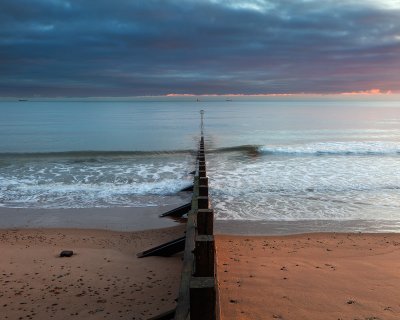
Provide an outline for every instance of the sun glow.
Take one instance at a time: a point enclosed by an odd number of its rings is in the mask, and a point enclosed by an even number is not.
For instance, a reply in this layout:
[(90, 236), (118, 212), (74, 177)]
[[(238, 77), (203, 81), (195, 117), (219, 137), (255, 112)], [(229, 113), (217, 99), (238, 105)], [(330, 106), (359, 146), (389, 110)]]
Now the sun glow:
[(392, 92), (391, 90), (385, 91), (380, 90), (382, 89), (369, 89), (371, 90), (358, 91), (348, 92), (344, 92), (340, 94), (345, 95), (385, 95), (392, 94)]

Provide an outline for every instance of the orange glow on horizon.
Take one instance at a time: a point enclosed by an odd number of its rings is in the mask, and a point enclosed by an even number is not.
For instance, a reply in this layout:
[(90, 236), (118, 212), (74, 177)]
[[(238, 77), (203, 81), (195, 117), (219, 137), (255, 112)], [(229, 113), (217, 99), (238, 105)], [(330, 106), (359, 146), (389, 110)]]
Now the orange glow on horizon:
[(181, 93), (171, 93), (164, 95), (167, 97), (275, 97), (298, 96), (320, 96), (355, 95), (390, 95), (396, 93), (391, 90), (384, 91), (377, 88), (366, 90), (344, 92), (334, 93), (274, 93), (252, 94), (203, 94)]
[(380, 90), (382, 89), (371, 89), (369, 90), (359, 91), (347, 92), (340, 93), (343, 95), (385, 95), (392, 94), (392, 92), (391, 90), (385, 91), (387, 92)]
[(285, 96), (300, 95), (304, 95), (304, 93), (296, 93), (298, 94), (292, 93), (280, 93), (260, 94), (191, 94), (187, 93), (183, 94), (175, 93), (170, 93), (165, 95), (167, 97), (200, 97), (204, 96), (205, 97), (244, 97), (248, 96), (253, 97), (260, 97), (267, 96), (265, 97), (276, 96)]

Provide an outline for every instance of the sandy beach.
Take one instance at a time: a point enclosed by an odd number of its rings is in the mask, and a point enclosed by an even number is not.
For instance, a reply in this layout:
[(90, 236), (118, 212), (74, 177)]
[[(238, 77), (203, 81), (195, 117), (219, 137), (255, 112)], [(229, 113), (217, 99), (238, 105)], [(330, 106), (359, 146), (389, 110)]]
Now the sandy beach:
[[(1, 209), (0, 249), (2, 254), (0, 261), (0, 295), (1, 319), (146, 319), (174, 308), (181, 276), (182, 254), (167, 258), (159, 257), (137, 258), (136, 253), (183, 235), (186, 226), (169, 219), (161, 219), (157, 216), (170, 207), (154, 208), (81, 209), (38, 210), (24, 209)], [(280, 235), (284, 232), (300, 232), (309, 225), (300, 224), (296, 230), (290, 225), (260, 225), (258, 229), (251, 224), (242, 224), (242, 235), (233, 235), (238, 225), (220, 222), (216, 238), (218, 295), (220, 320), (248, 319), (319, 320), (387, 320), (400, 319), (400, 233), (307, 233), (291, 235)], [(74, 250), (74, 255), (69, 258), (59, 258), (61, 250)], [(140, 231), (146, 227), (146, 223), (157, 228)], [(221, 230), (226, 230), (230, 234), (221, 234)], [(274, 231), (276, 235), (264, 235)]]
[(349, 234), (321, 233), (286, 236), (243, 236), (217, 235), (216, 240), (219, 299), (221, 307), (221, 320), (247, 319), (256, 320), (266, 319), (305, 320), (383, 320), (400, 319), (400, 234), (371, 234), (355, 233)]
[[(139, 259), (135, 256), (140, 251), (182, 235), (185, 227), (181, 226), (143, 231), (127, 232), (86, 229), (0, 229), (0, 282), (1, 286), (0, 295), (1, 319), (145, 319), (173, 308), (175, 304), (180, 280), (181, 256), (177, 255), (169, 258), (153, 257)], [(69, 258), (59, 258), (60, 250), (74, 250), (74, 255)]]

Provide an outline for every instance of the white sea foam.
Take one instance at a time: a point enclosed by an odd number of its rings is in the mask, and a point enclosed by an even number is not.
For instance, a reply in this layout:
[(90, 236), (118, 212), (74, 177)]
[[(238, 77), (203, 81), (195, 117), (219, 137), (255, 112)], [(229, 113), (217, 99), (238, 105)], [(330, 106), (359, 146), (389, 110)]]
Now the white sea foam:
[(242, 156), (238, 154), (215, 154), (209, 157), (208, 171), (209, 173), (212, 199), (219, 219), (258, 220), (298, 220), (319, 219), (323, 220), (372, 219), (398, 219), (400, 210), (400, 156), (396, 154), (387, 156), (365, 155), (358, 157), (331, 154), (325, 157), (311, 156), (302, 150), (302, 154), (293, 154), (289, 153), (272, 157), (268, 155), (254, 158)]
[(400, 154), (400, 142), (392, 142), (370, 141), (367, 142), (363, 141), (347, 141), (345, 142), (323, 142), (292, 145), (280, 145), (262, 146), (258, 149), (261, 153), (270, 154), (318, 154), (322, 155), (326, 154), (337, 155), (371, 155)]
[(191, 177), (188, 173), (192, 160), (191, 156), (166, 157), (136, 157), (120, 160), (111, 158), (106, 161), (72, 161), (63, 159), (53, 160), (43, 159), (32, 161), (11, 160), (6, 166), (0, 166), (0, 206), (15, 207), (58, 208), (79, 207), (140, 206), (166, 204), (166, 198), (176, 195), (181, 189), (191, 184)]

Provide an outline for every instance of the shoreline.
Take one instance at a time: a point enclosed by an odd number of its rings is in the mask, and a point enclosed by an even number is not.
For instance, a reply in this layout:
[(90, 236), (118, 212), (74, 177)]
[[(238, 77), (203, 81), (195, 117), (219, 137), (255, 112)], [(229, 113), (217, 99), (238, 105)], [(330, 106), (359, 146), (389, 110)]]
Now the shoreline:
[(180, 225), (179, 221), (169, 218), (159, 218), (160, 214), (183, 204), (179, 203), (176, 205), (156, 206), (148, 207), (123, 207), (101, 208), (84, 208), (52, 209), (8, 208), (0, 207), (0, 229), (27, 229), (58, 228), (111, 230), (116, 231), (127, 232), (174, 227)]
[(309, 220), (287, 221), (255, 221), (233, 220), (216, 220), (214, 226), (216, 234), (226, 235), (251, 236), (273, 236), (290, 235), (325, 232), (326, 233), (400, 233), (400, 220)]
[[(0, 229), (25, 229), (60, 228), (106, 230), (128, 232), (173, 227), (181, 224), (181, 220), (170, 217), (159, 218), (159, 215), (185, 203), (181, 202), (174, 205), (143, 207), (80, 208), (52, 209), (22, 208), (12, 208), (0, 207)], [(282, 221), (269, 220), (260, 221), (242, 220), (214, 220), (215, 234), (266, 236), (328, 232), (360, 233), (400, 233), (400, 220), (314, 220)]]

